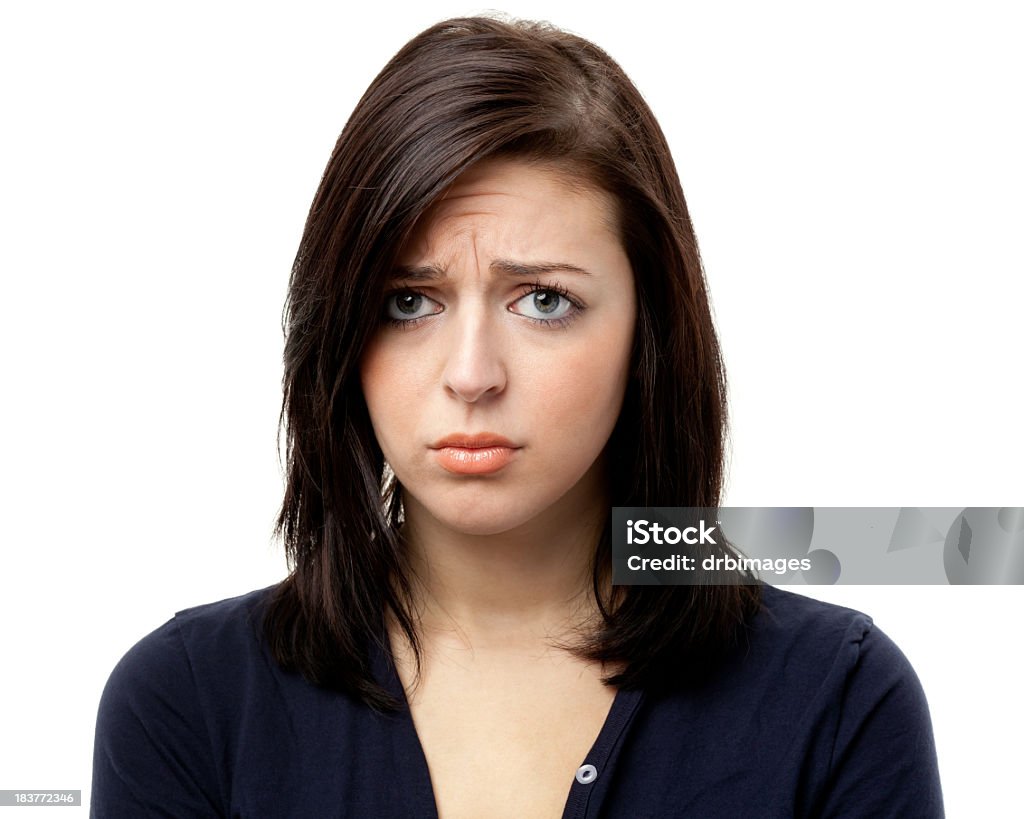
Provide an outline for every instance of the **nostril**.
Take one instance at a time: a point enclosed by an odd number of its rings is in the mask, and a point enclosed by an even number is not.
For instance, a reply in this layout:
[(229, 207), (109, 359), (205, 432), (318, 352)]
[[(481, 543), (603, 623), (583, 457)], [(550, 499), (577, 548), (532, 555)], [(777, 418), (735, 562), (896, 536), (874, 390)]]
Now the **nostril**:
[(445, 367), (443, 378), (445, 388), (454, 396), (468, 402), (475, 402), (486, 396), (502, 393), (507, 384), (507, 372), (504, 362), (492, 345), (478, 343), (465, 346), (455, 352)]

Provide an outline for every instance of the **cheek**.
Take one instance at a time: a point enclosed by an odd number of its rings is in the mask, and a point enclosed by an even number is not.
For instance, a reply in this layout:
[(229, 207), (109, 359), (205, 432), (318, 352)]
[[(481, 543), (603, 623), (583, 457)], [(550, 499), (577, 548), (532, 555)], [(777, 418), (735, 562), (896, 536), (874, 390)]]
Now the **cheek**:
[(410, 402), (404, 399), (414, 386), (406, 357), (395, 355), (379, 342), (371, 342), (363, 356), (360, 365), (360, 378), (363, 395), (378, 442), (385, 448), (389, 437), (398, 436), (410, 421), (409, 414)]
[(378, 397), (387, 390), (386, 384), (388, 380), (387, 371), (378, 345), (371, 343), (364, 353), (359, 365), (360, 381), (363, 396), (372, 420), (376, 417), (378, 405)]
[(610, 346), (606, 338), (601, 341), (581, 346), (579, 350), (561, 360), (554, 377), (543, 380), (544, 387), (535, 390), (535, 403), (539, 417), (550, 419), (545, 426), (554, 435), (559, 436), (565, 445), (596, 455), (605, 446), (620, 412), (628, 378), (629, 351), (620, 351), (618, 345)]

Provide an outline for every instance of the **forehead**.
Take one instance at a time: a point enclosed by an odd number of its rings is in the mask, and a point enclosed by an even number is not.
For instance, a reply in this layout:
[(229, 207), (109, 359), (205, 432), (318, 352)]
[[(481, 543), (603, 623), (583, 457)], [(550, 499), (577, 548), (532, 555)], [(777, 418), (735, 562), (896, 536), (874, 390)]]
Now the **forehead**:
[(467, 238), (493, 245), (494, 249), (526, 258), (536, 253), (581, 253), (589, 248), (612, 245), (621, 247), (613, 198), (568, 169), (517, 160), (491, 160), (479, 164), (464, 174), (425, 212), (400, 255), (399, 262), (406, 263), (442, 252), (446, 246)]

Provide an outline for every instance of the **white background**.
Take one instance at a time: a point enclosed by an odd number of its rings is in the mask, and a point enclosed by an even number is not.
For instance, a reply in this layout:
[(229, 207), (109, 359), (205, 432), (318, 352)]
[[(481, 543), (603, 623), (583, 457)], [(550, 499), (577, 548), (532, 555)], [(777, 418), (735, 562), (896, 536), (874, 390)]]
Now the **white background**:
[[(2, 283), (2, 480), (0, 788), (81, 788), (88, 799), (95, 706), (107, 674), (128, 647), (179, 609), (268, 585), (283, 576), (285, 563), (269, 536), (282, 489), (275, 442), (282, 342), (279, 314), (306, 211), (337, 134), (370, 79), (408, 38), (439, 19), (485, 8), (430, 0), (414, 4), (180, 3), (170, 6), (113, 2), (5, 4), (0, 15)], [(728, 505), (1019, 505), (1023, 502), (1021, 398), (1022, 300), (1022, 26), (1011, 3), (680, 3), (672, 13), (636, 1), (600, 10), (588, 3), (547, 0), (503, 7), (516, 16), (544, 18), (596, 41), (621, 63), (647, 97), (673, 146), (701, 245), (731, 380), (733, 444)], [(866, 611), (898, 642), (918, 670), (931, 704), (949, 817), (1014, 814), (1024, 731), (1018, 587), (846, 587), (813, 592)]]

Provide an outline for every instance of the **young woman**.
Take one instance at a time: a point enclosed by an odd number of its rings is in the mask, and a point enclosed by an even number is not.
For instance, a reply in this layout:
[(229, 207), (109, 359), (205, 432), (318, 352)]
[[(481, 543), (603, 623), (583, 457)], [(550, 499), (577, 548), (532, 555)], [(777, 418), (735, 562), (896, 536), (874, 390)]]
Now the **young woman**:
[(648, 107), (615, 62), (587, 41), (544, 26), (474, 18), (444, 21), (410, 41), (373, 82), (344, 128), (316, 194), (292, 273), (287, 310), (283, 417), (288, 440), (288, 484), (279, 523), (293, 571), (279, 586), (181, 612), (134, 647), (113, 672), (100, 706), (94, 768), (93, 815), (430, 817), (941, 816), (942, 808), (929, 717), (920, 685), (900, 651), (864, 615), (756, 584), (626, 588), (610, 584), (609, 521), (611, 506), (715, 506), (720, 499), (725, 423), (725, 381), (695, 240), (668, 147)]

